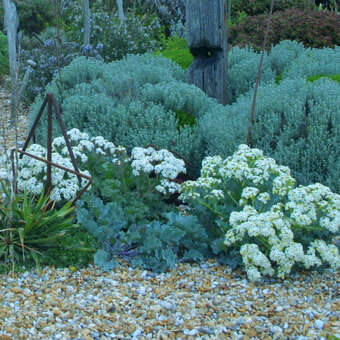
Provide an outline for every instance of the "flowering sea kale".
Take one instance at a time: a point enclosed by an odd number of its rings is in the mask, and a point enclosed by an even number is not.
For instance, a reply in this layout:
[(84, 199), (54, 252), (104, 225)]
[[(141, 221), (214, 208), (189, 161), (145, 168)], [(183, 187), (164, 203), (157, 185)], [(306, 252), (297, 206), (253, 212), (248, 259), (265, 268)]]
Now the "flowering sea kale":
[[(134, 176), (139, 176), (143, 174), (148, 176), (152, 173), (156, 178), (155, 190), (164, 194), (172, 194), (178, 191), (180, 186), (173, 181), (180, 173), (186, 173), (184, 161), (176, 158), (168, 150), (161, 150), (157, 151), (150, 147), (146, 149), (137, 147), (133, 149), (131, 157), (129, 157), (125, 148), (121, 146), (117, 146), (100, 136), (90, 138), (88, 134), (80, 132), (78, 129), (71, 129), (67, 134), (71, 143), (72, 150), (77, 162), (78, 167), (81, 173), (90, 176), (89, 170), (89, 158), (95, 159), (95, 162), (100, 162), (109, 161), (118, 166), (129, 166)], [(46, 163), (37, 160), (27, 156), (22, 157), (24, 158), (18, 160), (17, 173), (17, 181), (18, 189), (23, 191), (26, 190), (35, 194), (39, 194), (42, 192), (44, 183), (46, 180)], [(79, 190), (86, 185), (87, 180), (83, 179), (80, 187), (77, 176), (56, 167), (52, 167), (52, 184), (51, 199), (58, 201), (65, 199), (70, 200), (74, 198)], [(72, 170), (74, 169), (64, 137), (56, 137), (52, 143), (52, 162)], [(36, 144), (32, 144), (26, 151), (44, 159), (47, 159), (47, 151), (43, 146)], [(10, 172), (6, 167), (5, 157), (2, 161), (0, 158), (0, 179), (10, 179)]]
[(340, 195), (332, 193), (330, 189), (318, 183), (312, 185), (295, 187), (295, 180), (291, 177), (289, 168), (277, 165), (273, 159), (264, 157), (262, 151), (256, 149), (252, 149), (245, 145), (240, 145), (238, 151), (223, 161), (219, 156), (205, 158), (202, 163), (201, 176), (195, 181), (189, 181), (182, 184), (180, 198), (193, 206), (200, 205), (210, 210), (216, 218), (216, 223), (226, 231), (225, 240), (225, 246), (238, 248), (250, 281), (260, 280), (261, 275), (275, 276), (282, 278), (289, 274), (294, 265), (310, 268), (327, 264), (334, 268), (340, 267), (340, 257), (337, 247), (330, 243), (333, 237), (340, 233)]
[[(82, 133), (76, 129), (71, 129), (67, 134), (71, 143), (72, 150), (76, 158), (78, 167), (81, 173), (90, 177), (90, 173), (87, 170), (87, 163), (90, 153), (118, 159), (123, 151), (126, 153), (125, 149), (118, 147), (100, 137), (90, 138), (86, 133)], [(18, 189), (22, 191), (26, 190), (35, 194), (39, 194), (43, 191), (43, 186), (46, 180), (46, 172), (47, 164), (25, 155), (23, 158), (18, 160), (17, 169), (17, 183)], [(76, 175), (52, 166), (52, 190), (49, 198), (57, 201), (64, 200), (70, 200), (74, 198), (79, 190), (89, 182), (83, 178), (80, 186)], [(73, 165), (69, 156), (64, 137), (56, 137), (52, 143), (52, 162), (72, 170), (74, 169)], [(26, 151), (43, 159), (47, 159), (47, 149), (38, 144), (32, 144)], [(6, 163), (0, 164), (0, 173), (4, 174), (3, 179), (12, 179), (6, 168)]]
[(172, 194), (178, 192), (181, 186), (173, 181), (181, 173), (186, 173), (186, 170), (184, 161), (175, 157), (172, 153), (164, 149), (158, 151), (151, 147), (146, 148), (136, 147), (131, 151), (131, 161), (132, 171), (135, 176), (137, 176), (142, 172), (148, 174), (152, 173), (160, 178), (160, 184), (155, 187), (156, 190), (164, 194)]

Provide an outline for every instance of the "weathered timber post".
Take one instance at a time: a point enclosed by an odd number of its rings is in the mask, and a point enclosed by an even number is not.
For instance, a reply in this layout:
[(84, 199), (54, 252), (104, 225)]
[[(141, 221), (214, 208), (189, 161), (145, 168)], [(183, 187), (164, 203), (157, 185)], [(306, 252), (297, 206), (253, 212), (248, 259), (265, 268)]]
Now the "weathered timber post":
[(119, 16), (119, 18), (122, 24), (123, 23), (127, 20), (126, 19), (124, 12), (123, 4), (123, 0), (116, 0)]
[(188, 82), (197, 86), (203, 90), (207, 95), (216, 98), (221, 104), (226, 104), (227, 100), (227, 62), (226, 58), (227, 54), (227, 30), (225, 22), (226, 14), (225, 0), (186, 0), (186, 12), (187, 40), (190, 51), (194, 55), (194, 60), (188, 71)]
[(10, 73), (12, 85), (11, 88), (11, 124), (13, 124), (16, 117), (16, 111), (18, 99), (17, 98), (18, 69), (17, 64), (17, 30), (19, 25), (19, 21), (15, 4), (10, 0), (3, 0), (4, 14), (4, 25), (7, 33), (8, 47), (9, 55)]
[(84, 44), (85, 46), (90, 45), (90, 9), (89, 0), (83, 0), (83, 4), (84, 20)]

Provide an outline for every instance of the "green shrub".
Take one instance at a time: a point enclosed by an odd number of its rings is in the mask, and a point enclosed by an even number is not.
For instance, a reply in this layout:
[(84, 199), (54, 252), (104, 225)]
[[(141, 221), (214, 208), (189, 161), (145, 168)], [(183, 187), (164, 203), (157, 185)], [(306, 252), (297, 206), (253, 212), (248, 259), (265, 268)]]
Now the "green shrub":
[[(130, 158), (122, 147), (110, 147), (114, 152), (114, 158), (103, 160), (102, 154), (89, 155), (87, 162), (89, 171), (93, 178), (93, 184), (90, 192), (86, 193), (77, 204), (77, 220), (98, 242), (99, 248), (94, 257), (94, 263), (109, 271), (116, 266), (119, 257), (129, 260), (133, 266), (139, 266), (156, 271), (162, 271), (168, 268), (174, 268), (178, 258), (188, 261), (193, 260), (202, 260), (204, 256), (208, 254), (207, 236), (204, 229), (194, 217), (188, 216), (184, 217), (174, 213), (177, 209), (171, 197), (178, 192), (180, 185), (174, 181), (180, 174), (185, 172), (184, 161), (177, 158), (164, 149), (157, 151), (152, 148), (133, 148)], [(81, 139), (78, 145), (86, 145)], [(100, 136), (94, 139), (100, 141)]]
[(328, 336), (327, 340), (339, 340), (340, 338), (337, 337), (333, 335), (329, 335), (331, 336)]
[[(53, 1), (39, 0), (16, 0), (15, 3), (17, 10), (19, 18), (19, 30), (23, 31), (27, 34), (32, 35), (33, 32), (38, 34), (47, 27), (55, 24), (55, 10), (54, 6)], [(0, 2), (0, 18), (4, 18), (4, 11), (2, 2)], [(3, 30), (3, 20), (0, 20), (0, 30)]]
[[(305, 185), (315, 182), (319, 182), (331, 187), (333, 191), (340, 192), (339, 176), (340, 168), (340, 136), (339, 132), (340, 106), (340, 88), (336, 82), (323, 78), (311, 83), (302, 78), (282, 80), (279, 85), (271, 84), (261, 85), (258, 92), (255, 113), (255, 122), (252, 132), (253, 145), (263, 150), (281, 164), (288, 165), (298, 182)], [(210, 155), (220, 155), (224, 157), (231, 155), (233, 149), (242, 143), (246, 143), (249, 124), (249, 117), (253, 95), (252, 90), (246, 95), (240, 97), (237, 102), (227, 107), (224, 116), (218, 112), (209, 112), (199, 120), (200, 129)]]
[(327, 78), (331, 80), (335, 80), (334, 81), (339, 83), (340, 85), (340, 74), (337, 74), (333, 75), (323, 75), (309, 76), (307, 77), (307, 81), (313, 82), (321, 78)]
[(23, 263), (27, 260), (35, 261), (38, 272), (40, 268), (40, 263), (39, 258), (44, 256), (44, 251), (53, 248), (60, 248), (59, 241), (75, 228), (74, 219), (72, 212), (74, 209), (69, 201), (60, 208), (54, 208), (49, 196), (45, 196), (43, 192), (37, 197), (28, 192), (12, 194), (9, 185), (5, 182), (1, 182), (2, 190), (5, 196), (0, 203), (0, 257), (6, 263), (8, 262), (12, 264), (12, 269), (14, 269), (14, 265), (19, 262)]
[[(101, 46), (101, 55), (106, 62), (120, 59), (129, 54), (140, 54), (156, 50), (160, 45), (159, 41), (162, 34), (162, 29), (156, 15), (139, 15), (126, 11), (126, 20), (124, 24), (121, 24), (118, 14), (115, 12), (106, 12), (99, 6), (91, 10), (91, 33), (90, 42), (93, 47), (97, 46)], [(83, 11), (82, 2), (72, 2), (66, 12), (64, 23), (66, 33), (70, 41), (75, 41), (79, 43), (83, 43)]]
[[(233, 17), (239, 13), (243, 12), (249, 16), (256, 16), (262, 14), (268, 15), (271, 3), (271, 0), (258, 0), (254, 1), (244, 0), (240, 0), (236, 1), (231, 1), (231, 12)], [(273, 12), (281, 11), (292, 8), (306, 9), (311, 8), (315, 8), (315, 5), (312, 4), (312, 1), (298, 0), (280, 0), (274, 2)]]
[(186, 112), (182, 109), (178, 110), (174, 110), (174, 111), (176, 115), (176, 119), (178, 123), (178, 128), (180, 128), (186, 125), (188, 125), (192, 127), (195, 126), (196, 122), (195, 116), (192, 115)]
[[(281, 40), (294, 40), (301, 43), (306, 47), (320, 48), (327, 47), (333, 47), (340, 44), (340, 24), (339, 15), (329, 11), (322, 12), (310, 10), (289, 9), (284, 11), (280, 11), (273, 14), (271, 26), (268, 36), (267, 44), (268, 48), (272, 45), (278, 44)], [(258, 51), (262, 49), (268, 14), (250, 17), (229, 29), (229, 41), (232, 46), (236, 45), (242, 47), (247, 46), (251, 46)]]
[(193, 61), (193, 57), (189, 50), (188, 46), (185, 39), (177, 37), (171, 37), (165, 41), (163, 49), (155, 53), (157, 55), (162, 55), (162, 56), (170, 59), (179, 64), (183, 69), (187, 69)]
[(227, 19), (226, 23), (228, 28), (230, 28), (240, 23), (247, 18), (248, 14), (243, 11), (239, 12), (237, 12), (236, 16), (234, 12), (234, 15), (233, 13), (231, 19)]
[(0, 77), (8, 73), (9, 69), (8, 51), (7, 38), (1, 31), (0, 34)]
[(93, 264), (93, 256), (96, 251), (98, 247), (97, 240), (82, 227), (78, 225), (76, 228), (68, 233), (68, 236), (61, 239), (59, 244), (59, 248), (51, 248), (47, 250), (44, 254), (44, 256), (41, 260), (41, 265), (52, 266), (58, 268), (75, 267), (76, 269), (83, 268), (87, 267), (89, 264)]

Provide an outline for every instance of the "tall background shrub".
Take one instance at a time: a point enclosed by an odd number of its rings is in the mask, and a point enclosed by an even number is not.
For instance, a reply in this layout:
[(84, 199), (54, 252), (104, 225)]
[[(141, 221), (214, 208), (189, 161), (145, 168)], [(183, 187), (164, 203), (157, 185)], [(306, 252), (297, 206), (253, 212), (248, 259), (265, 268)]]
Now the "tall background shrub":
[[(279, 11), (273, 14), (271, 26), (268, 36), (268, 48), (272, 45), (278, 44), (281, 40), (294, 40), (302, 43), (306, 47), (322, 48), (325, 47), (333, 47), (340, 44), (340, 24), (339, 15), (330, 11), (303, 10), (297, 9), (288, 9), (284, 11)], [(242, 47), (247, 46), (252, 46), (255, 50), (260, 50), (263, 44), (265, 28), (268, 14), (265, 14), (251, 17), (249, 17), (241, 23), (230, 28), (229, 33), (229, 44)]]

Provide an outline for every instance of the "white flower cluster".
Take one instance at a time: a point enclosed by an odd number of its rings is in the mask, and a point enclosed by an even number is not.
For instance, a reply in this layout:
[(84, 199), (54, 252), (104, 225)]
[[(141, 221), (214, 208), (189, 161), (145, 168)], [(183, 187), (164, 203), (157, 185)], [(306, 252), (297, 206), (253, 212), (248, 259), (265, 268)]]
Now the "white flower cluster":
[[(71, 145), (72, 150), (77, 161), (78, 167), (81, 173), (90, 177), (90, 173), (86, 169), (86, 164), (90, 153), (107, 156), (111, 159), (113, 163), (120, 163), (121, 160), (128, 161), (126, 149), (120, 146), (116, 147), (113, 143), (107, 141), (101, 136), (90, 138), (88, 134), (80, 132), (78, 129), (72, 129), (67, 132)], [(17, 185), (19, 190), (26, 190), (35, 194), (39, 194), (43, 191), (43, 186), (46, 180), (46, 174), (47, 164), (25, 155), (23, 158), (18, 160), (17, 169)], [(52, 200), (60, 201), (61, 199), (70, 200), (74, 198), (79, 190), (88, 183), (88, 179), (82, 178), (82, 182), (80, 187), (77, 176), (56, 167), (52, 166), (52, 190), (50, 196)], [(64, 137), (56, 137), (52, 143), (52, 162), (69, 169), (74, 169)], [(35, 155), (44, 159), (47, 159), (47, 151), (43, 146), (36, 144), (31, 144), (27, 150), (27, 152)], [(0, 166), (0, 173), (3, 178), (8, 180), (12, 180), (5, 163), (1, 161)]]
[(246, 244), (241, 247), (240, 252), (242, 256), (244, 265), (247, 269), (248, 278), (252, 281), (257, 281), (261, 278), (261, 274), (258, 268), (261, 268), (261, 272), (268, 275), (272, 276), (274, 272), (271, 266), (270, 262), (266, 256), (261, 252), (256, 244)]
[(270, 211), (260, 213), (253, 207), (249, 206), (245, 206), (242, 211), (231, 213), (229, 220), (230, 230), (226, 233), (225, 242), (226, 246), (231, 246), (237, 243), (242, 243), (243, 239), (252, 238), (263, 244), (263, 248), (265, 253), (261, 252), (258, 246), (254, 244), (243, 244), (240, 250), (249, 279), (254, 280), (258, 280), (263, 274), (272, 276), (275, 272), (278, 278), (283, 278), (289, 274), (294, 264), (298, 263), (308, 269), (313, 266), (320, 266), (323, 262), (328, 263), (331, 267), (336, 268), (340, 267), (340, 258), (338, 250), (335, 245), (327, 245), (325, 241), (321, 240), (315, 240), (309, 244), (307, 251), (305, 252), (302, 244), (294, 241), (294, 221), (285, 215), (284, 204), (277, 204), (270, 209)]
[[(223, 179), (230, 178), (237, 179), (241, 181), (247, 181), (252, 182), (255, 186), (259, 184), (263, 184), (273, 176), (275, 176), (273, 191), (283, 196), (283, 193), (287, 187), (292, 187), (295, 183), (294, 179), (290, 176), (290, 171), (288, 167), (281, 166), (277, 165), (275, 161), (272, 158), (264, 157), (262, 151), (258, 149), (252, 149), (245, 145), (240, 145), (236, 152), (225, 160), (221, 162), (222, 164), (218, 166), (218, 173)], [(212, 161), (208, 158), (202, 165), (202, 169), (201, 176), (205, 177), (209, 175), (209, 171), (207, 172), (205, 168), (207, 163)], [(214, 164), (216, 161), (216, 157), (214, 157)]]
[[(216, 217), (229, 229), (226, 233), (224, 242), (227, 247), (239, 247), (249, 279), (254, 281), (259, 280), (262, 275), (276, 276), (282, 278), (289, 274), (292, 268), (296, 264), (309, 268), (327, 263), (334, 268), (340, 267), (340, 257), (337, 247), (322, 240), (313, 240), (308, 243), (304, 240), (297, 240), (295, 231), (307, 233), (311, 230), (326, 231), (335, 235), (340, 233), (340, 195), (332, 193), (330, 189), (318, 183), (308, 186), (295, 188), (295, 180), (291, 177), (289, 168), (277, 165), (273, 159), (264, 157), (262, 151), (241, 145), (236, 153), (225, 160), (218, 156), (205, 158), (202, 164), (201, 177), (196, 181), (187, 181), (182, 184), (180, 199), (189, 202), (194, 201), (207, 207), (214, 213), (218, 213)], [(266, 206), (270, 201), (272, 196), (283, 200), (271, 206)], [(233, 200), (226, 201), (224, 197), (229, 197)], [(226, 211), (234, 211), (228, 216)], [(226, 208), (225, 204), (231, 204)], [(224, 218), (219, 217), (224, 214)]]
[[(319, 183), (307, 186), (300, 186), (290, 191), (288, 195), (289, 200), (285, 207), (286, 210), (290, 212), (290, 218), (292, 219), (292, 223), (305, 226), (319, 223), (321, 227), (327, 229), (332, 233), (336, 233), (340, 231), (340, 195), (331, 192), (329, 188)], [(322, 213), (322, 218), (318, 218)]]
[(151, 147), (146, 148), (136, 147), (132, 149), (131, 156), (131, 161), (132, 171), (135, 176), (139, 176), (142, 173), (149, 174), (153, 173), (160, 178), (160, 184), (156, 186), (156, 190), (164, 194), (170, 193), (171, 194), (178, 192), (180, 188), (180, 185), (174, 181), (180, 173), (186, 173), (186, 170), (184, 161), (175, 157), (172, 153), (165, 149), (157, 150)]
[[(100, 155), (111, 157), (113, 163), (119, 163), (121, 160), (121, 158), (128, 159), (126, 149), (121, 146), (115, 146), (113, 143), (106, 140), (101, 136), (94, 137), (90, 138), (88, 134), (80, 132), (78, 129), (75, 128), (68, 131), (67, 134), (71, 143), (72, 150), (78, 162), (86, 163), (88, 159), (88, 153), (94, 152)], [(58, 137), (53, 140), (52, 145), (53, 149), (60, 153), (63, 156), (68, 156), (69, 154), (64, 137)]]
[[(25, 155), (23, 158), (18, 160), (17, 173), (17, 185), (19, 190), (24, 191), (26, 190), (35, 194), (39, 194), (43, 191), (43, 186), (46, 180), (46, 176), (47, 164)], [(49, 197), (53, 200), (59, 201), (63, 199), (70, 200), (74, 198), (79, 190), (80, 189), (77, 176), (56, 167), (52, 166), (51, 170), (52, 180), (52, 190)], [(52, 162), (69, 169), (74, 169), (70, 158), (67, 158), (54, 151), (52, 153)], [(27, 149), (27, 152), (38, 156), (44, 159), (46, 159), (47, 150), (40, 145), (34, 144)], [(81, 170), (81, 173), (85, 175), (90, 176), (89, 172), (85, 170)], [(85, 186), (88, 180), (83, 178), (82, 181), (82, 186)]]
[[(159, 184), (154, 188), (159, 192), (165, 194), (179, 192), (180, 185), (174, 181), (180, 173), (186, 173), (185, 164), (183, 160), (177, 158), (170, 152), (166, 150), (161, 150), (157, 151), (152, 148), (143, 148), (137, 147), (133, 149), (131, 157), (129, 157), (125, 148), (121, 146), (116, 146), (112, 143), (107, 141), (101, 136), (90, 138), (88, 134), (80, 132), (78, 129), (73, 129), (67, 132), (73, 153), (77, 161), (79, 170), (84, 174), (90, 176), (87, 170), (87, 163), (90, 155), (94, 154), (102, 156), (109, 160), (114, 164), (119, 166), (126, 164), (131, 167), (134, 175), (147, 174), (154, 173), (159, 180)], [(43, 186), (46, 179), (46, 164), (28, 156), (25, 156), (19, 160), (17, 171), (18, 173), (18, 190), (27, 190), (38, 195), (43, 190)], [(52, 166), (52, 186), (51, 199), (58, 201), (64, 199), (69, 200), (75, 197), (77, 193), (80, 189), (77, 177), (78, 176)], [(66, 168), (73, 169), (73, 167), (64, 137), (56, 137), (52, 143), (52, 161)], [(42, 146), (37, 144), (33, 144), (28, 148), (27, 152), (46, 159), (47, 150)], [(0, 175), (5, 179), (11, 180), (9, 171), (6, 166), (6, 161), (0, 162)], [(82, 179), (81, 187), (86, 186), (87, 180)]]
[[(213, 201), (219, 200), (223, 203), (225, 197), (229, 196), (240, 205), (245, 206), (249, 200), (257, 200), (265, 205), (270, 199), (270, 194), (276, 194), (284, 197), (295, 184), (295, 180), (291, 177), (289, 168), (277, 165), (275, 160), (263, 156), (263, 152), (258, 149), (252, 149), (245, 145), (240, 145), (237, 151), (231, 156), (224, 160), (220, 156), (206, 157), (202, 163), (201, 176), (195, 181), (190, 181), (184, 182), (181, 188), (181, 194), (180, 199), (187, 201), (201, 197)], [(234, 197), (234, 193), (229, 190), (232, 182), (237, 182), (242, 189), (241, 197)], [(272, 189), (270, 193), (263, 191), (263, 187), (271, 185)], [(221, 189), (223, 194), (215, 195), (216, 190), (220, 193)]]

